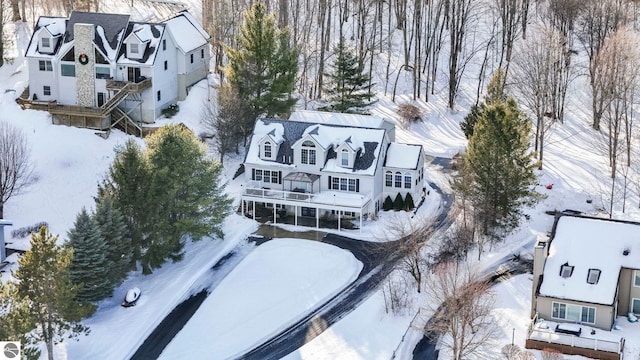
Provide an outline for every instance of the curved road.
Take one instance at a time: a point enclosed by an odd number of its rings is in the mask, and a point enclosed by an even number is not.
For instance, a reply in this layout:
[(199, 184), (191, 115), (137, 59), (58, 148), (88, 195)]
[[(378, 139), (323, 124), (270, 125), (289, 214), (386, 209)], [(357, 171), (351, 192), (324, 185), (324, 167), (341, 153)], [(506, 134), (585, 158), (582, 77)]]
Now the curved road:
[[(296, 350), (348, 314), (375, 292), (386, 276), (391, 272), (402, 257), (397, 245), (402, 239), (390, 242), (376, 243), (352, 239), (340, 235), (328, 234), (320, 241), (340, 247), (353, 253), (355, 257), (363, 263), (363, 268), (356, 280), (332, 298), (311, 311), (299, 321), (241, 356), (242, 359), (275, 359), (283, 357)], [(193, 296), (179, 305), (159, 324), (131, 358), (136, 360), (156, 359), (172, 339), (183, 327), (208, 295), (207, 291), (202, 291), (197, 295)], [(442, 198), (440, 212), (432, 226), (436, 230), (449, 226), (450, 222), (448, 215), (452, 205), (453, 195), (444, 193), (435, 183), (428, 183)], [(223, 269), (226, 276), (239, 261), (237, 256), (231, 255), (232, 264), (216, 264), (215, 268)], [(450, 159), (436, 158), (431, 163), (450, 169)]]

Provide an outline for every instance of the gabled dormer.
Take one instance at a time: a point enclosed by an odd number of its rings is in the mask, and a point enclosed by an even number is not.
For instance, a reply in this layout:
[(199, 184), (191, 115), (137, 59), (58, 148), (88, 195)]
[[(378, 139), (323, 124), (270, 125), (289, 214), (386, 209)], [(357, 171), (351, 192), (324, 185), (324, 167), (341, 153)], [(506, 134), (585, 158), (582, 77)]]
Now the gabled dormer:
[(259, 158), (263, 160), (275, 161), (281, 145), (285, 138), (282, 135), (282, 131), (276, 131), (276, 129), (273, 129), (258, 141), (259, 149)]
[(325, 152), (326, 150), (311, 136), (308, 133), (292, 145), (296, 165), (311, 166), (318, 166), (324, 164)]
[(153, 36), (149, 27), (150, 26), (144, 26), (139, 24), (135, 24), (133, 30), (129, 36), (125, 40), (127, 58), (131, 59), (138, 60), (142, 59)]
[(345, 168), (353, 168), (358, 152), (363, 150), (364, 145), (353, 136), (349, 136), (343, 143), (339, 144), (335, 150), (337, 157), (337, 162), (338, 166)]
[(43, 27), (38, 36), (38, 52), (44, 54), (54, 54), (61, 38), (63, 33), (56, 22), (53, 22)]

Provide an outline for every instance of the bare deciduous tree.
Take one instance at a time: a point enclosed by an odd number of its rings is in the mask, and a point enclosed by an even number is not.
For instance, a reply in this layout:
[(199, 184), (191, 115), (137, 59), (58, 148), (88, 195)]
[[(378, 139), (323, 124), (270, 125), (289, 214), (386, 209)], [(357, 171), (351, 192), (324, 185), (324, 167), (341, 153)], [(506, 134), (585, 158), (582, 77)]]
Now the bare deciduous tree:
[(0, 120), (0, 220), (4, 215), (4, 206), (9, 199), (22, 193), (34, 180), (32, 173), (33, 169), (30, 157), (30, 150), (26, 137), (20, 129), (14, 127), (4, 120)]
[(544, 155), (544, 142), (551, 127), (562, 115), (553, 109), (563, 109), (569, 80), (573, 77), (569, 58), (570, 54), (565, 47), (566, 38), (555, 28), (548, 26), (542, 26), (526, 40), (520, 43), (520, 49), (514, 59), (513, 79), (516, 91), (519, 95), (523, 104), (534, 119), (533, 123), (535, 131), (534, 142), (534, 149), (537, 153), (541, 169)]
[(487, 351), (490, 341), (494, 336), (497, 328), (491, 314), (495, 297), (491, 291), (489, 283), (481, 279), (479, 273), (471, 269), (465, 264), (460, 264), (456, 262), (448, 262), (435, 266), (430, 284), (427, 288), (433, 304), (440, 304), (438, 309), (432, 309), (434, 312), (433, 319), (428, 322), (426, 330), (435, 332), (442, 335), (442, 345), (450, 351), (454, 360), (469, 358), (473, 354), (481, 354)]

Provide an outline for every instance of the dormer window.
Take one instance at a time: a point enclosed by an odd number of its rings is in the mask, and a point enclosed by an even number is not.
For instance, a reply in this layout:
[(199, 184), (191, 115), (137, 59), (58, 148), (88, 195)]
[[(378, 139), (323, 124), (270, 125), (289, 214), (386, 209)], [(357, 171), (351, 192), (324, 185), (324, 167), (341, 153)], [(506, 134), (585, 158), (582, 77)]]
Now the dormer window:
[(341, 165), (344, 167), (348, 167), (349, 165), (349, 158), (350, 154), (349, 150), (345, 149), (344, 148), (341, 152)]
[(46, 37), (42, 37), (41, 42), (42, 47), (45, 48), (50, 48), (51, 46), (50, 38)]
[(587, 283), (590, 284), (596, 284), (598, 283), (601, 272), (601, 270), (597, 269), (589, 269), (587, 280)]
[(138, 54), (139, 52), (139, 44), (135, 43), (130, 43), (129, 46), (129, 50), (131, 54)]
[(571, 266), (567, 264), (569, 263), (565, 263), (565, 264), (561, 266), (560, 276), (563, 278), (567, 278), (571, 277), (574, 267), (575, 266)]
[(315, 144), (311, 141), (307, 140), (302, 143), (301, 156), (301, 163), (303, 164), (312, 165), (316, 165), (316, 153)]
[(267, 141), (265, 141), (263, 149), (265, 159), (266, 158), (272, 158), (272, 146), (271, 142)]

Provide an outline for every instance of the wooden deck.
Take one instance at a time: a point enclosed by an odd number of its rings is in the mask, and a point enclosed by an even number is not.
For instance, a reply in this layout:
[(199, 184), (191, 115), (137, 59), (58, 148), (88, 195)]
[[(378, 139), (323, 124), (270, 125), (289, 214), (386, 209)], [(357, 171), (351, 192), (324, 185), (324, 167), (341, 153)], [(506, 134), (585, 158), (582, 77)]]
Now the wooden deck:
[(18, 99), (16, 99), (17, 103), (24, 109), (29, 109), (46, 111), (52, 114), (54, 124), (86, 128), (103, 131), (108, 130), (117, 125), (123, 129), (127, 133), (138, 136), (143, 136), (144, 132), (141, 126), (128, 116), (129, 115), (117, 107), (123, 101), (131, 94), (137, 94), (151, 87), (152, 83), (152, 79), (148, 78), (137, 83), (124, 81), (107, 80), (107, 89), (111, 91), (118, 91), (105, 103), (99, 107), (90, 107), (60, 104), (55, 101), (42, 101), (29, 99), (29, 91), (28, 86)]

